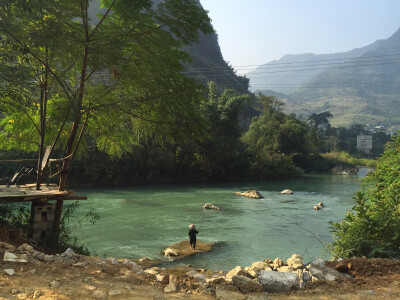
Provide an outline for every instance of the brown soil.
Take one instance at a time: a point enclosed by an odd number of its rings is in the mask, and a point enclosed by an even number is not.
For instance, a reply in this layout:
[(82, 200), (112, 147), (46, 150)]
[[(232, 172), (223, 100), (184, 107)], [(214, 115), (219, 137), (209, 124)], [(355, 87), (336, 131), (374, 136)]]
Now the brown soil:
[[(368, 259), (364, 258), (346, 259), (339, 262), (327, 262), (328, 266), (353, 276), (351, 280), (328, 282), (318, 281), (310, 284), (302, 290), (294, 291), (289, 294), (271, 294), (265, 293), (243, 294), (231, 285), (227, 284), (214, 285), (215, 294), (208, 294), (192, 279), (184, 279), (185, 288), (181, 289), (179, 293), (165, 294), (164, 289), (165, 285), (156, 281), (153, 275), (137, 275), (127, 272), (126, 268), (108, 264), (104, 266), (92, 264), (81, 267), (76, 267), (62, 263), (47, 263), (32, 259), (28, 259), (28, 264), (4, 262), (2, 258), (4, 251), (0, 251), (0, 299), (110, 299), (180, 299), (227, 299), (231, 300), (240, 299), (279, 299), (283, 300), (300, 299), (400, 299), (400, 261), (385, 259)], [(19, 246), (22, 242), (14, 230), (0, 224), (0, 240)], [(180, 275), (184, 274), (188, 269), (183, 270), (170, 268), (169, 273)], [(15, 273), (12, 277), (5, 274), (4, 269), (14, 269)]]

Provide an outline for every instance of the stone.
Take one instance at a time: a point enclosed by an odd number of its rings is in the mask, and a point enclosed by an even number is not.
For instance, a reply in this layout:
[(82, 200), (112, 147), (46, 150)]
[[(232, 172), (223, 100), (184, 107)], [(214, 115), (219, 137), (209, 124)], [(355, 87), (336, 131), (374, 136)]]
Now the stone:
[(39, 253), (39, 255), (37, 257), (38, 260), (43, 261), (44, 261), (45, 254), (43, 253)]
[(254, 292), (262, 292), (263, 290), (263, 285), (262, 285), (257, 281), (249, 278), (245, 276), (237, 275), (232, 277), (232, 282), (234, 286), (238, 288), (242, 291), (247, 293)]
[(41, 290), (35, 290), (33, 294), (33, 299), (35, 299), (39, 298), (43, 294)]
[(163, 252), (165, 256), (175, 256), (173, 257), (179, 256), (179, 254), (177, 250), (175, 249), (170, 248), (166, 248)]
[(35, 250), (32, 251), (32, 256), (33, 258), (37, 258), (39, 256), (40, 252)]
[(153, 259), (149, 257), (144, 257), (137, 260), (138, 265), (142, 268), (148, 268), (153, 266), (161, 264), (160, 263), (160, 261)]
[(222, 210), (222, 209), (210, 203), (206, 203), (203, 207), (205, 209), (211, 209), (218, 210)]
[(290, 258), (287, 259), (287, 265), (295, 269), (297, 269), (302, 268), (304, 263), (303, 262), (303, 257), (301, 255), (297, 254), (293, 254)]
[(300, 269), (298, 269), (297, 272), (298, 275), (300, 280), (300, 287), (302, 288), (306, 286), (311, 280), (312, 282), (312, 276), (306, 271), (304, 271)]
[(193, 251), (190, 246), (189, 239), (186, 240), (172, 244), (164, 250), (163, 251), (164, 255), (170, 259), (171, 260), (183, 259), (184, 258), (190, 256), (196, 255), (200, 253), (208, 252), (212, 251), (212, 247), (216, 244), (214, 243), (205, 242), (197, 240), (196, 245), (196, 249)]
[(28, 293), (20, 293), (15, 296), (19, 299), (23, 300), (28, 298), (28, 296), (29, 298)]
[(289, 272), (291, 273), (296, 270), (292, 267), (288, 266), (283, 266), (276, 269), (278, 270), (276, 271), (281, 272)]
[(106, 265), (107, 262), (105, 258), (99, 258), (93, 262), (97, 265)]
[(245, 192), (237, 192), (234, 194), (242, 196), (249, 198), (260, 199), (265, 198), (256, 190), (249, 190)]
[(108, 296), (112, 297), (113, 296), (121, 295), (122, 293), (122, 291), (118, 290), (111, 290), (108, 292)]
[(22, 244), (20, 247), (19, 246), (17, 250), (21, 252), (28, 252), (30, 253), (34, 251), (34, 248), (30, 245), (26, 243)]
[(264, 261), (256, 261), (258, 262), (253, 262), (250, 268), (256, 272), (258, 273), (258, 272), (262, 270), (266, 270), (266, 269), (271, 267), (272, 266), (268, 263)]
[(107, 295), (104, 291), (100, 290), (97, 290), (93, 292), (92, 295), (94, 298), (99, 299), (103, 299), (107, 297)]
[(5, 249), (10, 251), (14, 251), (15, 249), (16, 248), (12, 245), (5, 242), (0, 242), (0, 249)]
[(58, 281), (54, 280), (50, 282), (48, 283), (50, 284), (48, 284), (50, 288), (57, 288), (61, 285), (60, 284)]
[(7, 262), (14, 262), (23, 263), (27, 263), (27, 258), (26, 254), (16, 254), (6, 251), (5, 252), (4, 257), (4, 261)]
[(281, 194), (293, 194), (293, 191), (289, 189), (285, 189), (281, 191)]
[(284, 266), (285, 264), (280, 258), (276, 258), (273, 262), (272, 265), (272, 269), (276, 271), (278, 268)]
[(300, 281), (298, 275), (294, 273), (280, 272), (269, 271), (261, 270), (259, 280), (263, 286), (263, 290), (272, 293), (278, 293), (289, 292), (293, 290), (299, 289), (300, 285)]
[(4, 272), (9, 276), (13, 276), (15, 273), (16, 272), (12, 269), (5, 269)]
[(313, 260), (311, 264), (316, 265), (325, 266), (325, 260), (321, 259), (322, 258), (318, 258), (314, 260), (314, 262)]
[(164, 284), (168, 284), (169, 282), (169, 275), (167, 274), (156, 274), (156, 280), (161, 283)]
[(212, 283), (217, 284), (225, 283), (225, 277), (221, 276), (214, 276), (210, 278), (206, 278), (206, 282), (208, 283)]
[(309, 271), (311, 275), (319, 280), (333, 281), (337, 279), (347, 279), (352, 277), (348, 275), (341, 273), (334, 269), (328, 267), (324, 265), (311, 263), (309, 267)]
[(72, 265), (74, 267), (84, 267), (88, 264), (85, 262), (81, 261), (79, 262), (78, 262)]
[(206, 277), (202, 274), (199, 273), (195, 271), (190, 271), (186, 273), (186, 275), (193, 278), (197, 280), (204, 281), (206, 281)]
[(229, 281), (231, 281), (233, 277), (234, 276), (238, 275), (247, 277), (251, 277), (251, 275), (240, 266), (238, 266), (236, 267), (227, 273), (226, 278)]
[(250, 267), (245, 267), (244, 270), (250, 274), (248, 275), (251, 275), (250, 279), (251, 278), (257, 278), (258, 276), (258, 272), (261, 270), (257, 269), (257, 272), (253, 269)]
[(44, 262), (53, 262), (54, 260), (54, 256), (52, 255), (44, 255), (44, 260), (43, 258)]
[(64, 256), (72, 256), (76, 253), (70, 248), (68, 248), (65, 252), (60, 255)]
[(172, 293), (177, 292), (178, 284), (178, 279), (176, 275), (172, 274), (170, 274), (169, 277), (169, 284), (164, 288), (164, 292), (167, 293)]

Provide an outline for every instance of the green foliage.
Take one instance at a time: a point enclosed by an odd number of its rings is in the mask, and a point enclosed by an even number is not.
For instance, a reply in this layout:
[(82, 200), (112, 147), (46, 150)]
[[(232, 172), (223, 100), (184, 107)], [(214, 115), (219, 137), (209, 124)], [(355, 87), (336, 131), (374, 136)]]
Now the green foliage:
[(249, 95), (243, 95), (239, 96), (232, 90), (225, 90), (220, 96), (217, 90), (215, 83), (211, 82), (209, 85), (208, 99), (202, 102), (200, 108), (199, 112), (208, 122), (207, 126), (208, 130), (204, 138), (195, 144), (195, 156), (196, 160), (193, 165), (194, 169), (198, 169), (202, 176), (217, 179), (226, 179), (235, 174), (238, 179), (243, 172), (246, 164), (242, 144), (240, 140), (241, 132), (239, 121), (239, 115), (240, 111), (251, 99)]
[(316, 130), (318, 130), (319, 126), (322, 125), (329, 125), (329, 118), (331, 118), (333, 117), (331, 113), (328, 111), (317, 114), (318, 113), (313, 113), (312, 115), (308, 117), (308, 119), (310, 123), (314, 128)]
[(183, 75), (184, 65), (191, 59), (181, 48), (198, 40), (199, 32), (210, 33), (212, 29), (207, 13), (193, 0), (167, 0), (155, 5), (150, 1), (105, 0), (100, 2), (104, 9), (95, 19), (89, 16), (90, 8), (95, 4), (91, 1), (62, 1), (24, 0), (20, 1), (4, 1), (0, 3), (0, 79), (1, 109), (5, 114), (1, 127), (0, 148), (33, 151), (39, 150), (40, 158), (43, 154), (43, 146), (55, 144), (57, 149), (65, 149), (62, 177), (60, 188), (65, 188), (67, 172), (81, 143), (89, 143), (84, 139), (90, 136), (98, 148), (113, 157), (119, 157), (132, 150), (132, 145), (138, 144), (141, 139), (152, 138), (161, 139), (165, 136), (173, 136), (177, 133), (199, 136), (204, 129), (195, 109), (202, 99), (202, 92), (199, 84)]
[(291, 155), (298, 153), (307, 153), (309, 148), (307, 140), (307, 127), (303, 121), (297, 119), (295, 115), (287, 115), (282, 112), (283, 103), (278, 100), (274, 97), (267, 97), (260, 94), (259, 99), (262, 109), (261, 114), (253, 118), (248, 131), (243, 135), (242, 139), (248, 146), (253, 159), (253, 169), (260, 177), (268, 176), (272, 176), (285, 174), (290, 175), (297, 175), (302, 172), (293, 165)]
[[(79, 206), (79, 202), (75, 201), (74, 203), (66, 205), (64, 207), (60, 225), (59, 234), (58, 238), (56, 240), (50, 241), (50, 245), (59, 252), (62, 252), (69, 248), (73, 249), (75, 252), (86, 255), (90, 255), (90, 253), (86, 246), (83, 245), (73, 233), (80, 225), (80, 221), (75, 218), (74, 213)], [(85, 217), (90, 218), (91, 224), (95, 224), (95, 221), (99, 219), (98, 215), (97, 215), (92, 208)], [(72, 220), (75, 220), (75, 223), (72, 223)]]
[(378, 161), (375, 171), (367, 175), (363, 181), (362, 189), (354, 196), (356, 203), (352, 210), (347, 213), (344, 220), (340, 222), (332, 222), (332, 231), (335, 239), (331, 246), (332, 251), (336, 257), (352, 257), (356, 256), (379, 257), (400, 257), (400, 143), (400, 135), (396, 135), (388, 145), (383, 155)]
[(352, 155), (346, 152), (341, 151), (343, 152), (331, 152), (323, 154), (322, 155), (327, 161), (331, 161), (331, 164), (336, 165), (356, 166), (362, 166), (370, 168), (375, 168), (377, 164), (377, 161), (372, 159), (360, 158)]

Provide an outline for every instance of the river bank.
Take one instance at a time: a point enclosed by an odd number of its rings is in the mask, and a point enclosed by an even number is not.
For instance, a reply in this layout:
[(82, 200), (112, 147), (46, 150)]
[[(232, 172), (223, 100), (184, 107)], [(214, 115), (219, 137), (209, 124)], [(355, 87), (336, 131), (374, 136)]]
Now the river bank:
[[(286, 262), (276, 259), (256, 262), (246, 268), (237, 267), (229, 272), (217, 270), (198, 269), (190, 265), (179, 265), (168, 268), (163, 268), (141, 265), (130, 260), (77, 255), (70, 249), (61, 254), (47, 255), (37, 251), (27, 244), (16, 247), (1, 241), (0, 246), (1, 267), (0, 272), (0, 299), (182, 299), (254, 299), (335, 299), (397, 299), (400, 292), (400, 262), (386, 259), (348, 259), (337, 262), (327, 262), (320, 260), (311, 265), (299, 264), (299, 256), (294, 256)], [(271, 283), (261, 279), (266, 274), (274, 273), (286, 277), (295, 277), (300, 273), (312, 272), (311, 276), (304, 288), (284, 284), (285, 279)], [(17, 255), (20, 262), (3, 260), (5, 253), (9, 260), (10, 253)], [(300, 277), (296, 278), (295, 283), (301, 283)], [(266, 270), (271, 267), (278, 271)], [(272, 286), (277, 290), (271, 291)], [(255, 279), (250, 278), (258, 274)]]

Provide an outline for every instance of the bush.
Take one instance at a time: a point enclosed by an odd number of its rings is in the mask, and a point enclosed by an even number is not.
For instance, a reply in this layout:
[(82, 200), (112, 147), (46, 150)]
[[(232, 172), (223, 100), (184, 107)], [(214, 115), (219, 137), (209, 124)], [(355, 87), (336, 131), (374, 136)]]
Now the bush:
[(356, 204), (351, 211), (346, 214), (345, 219), (338, 223), (332, 222), (332, 231), (335, 238), (330, 247), (335, 257), (358, 257), (362, 256), (373, 257), (400, 257), (400, 135), (396, 135), (388, 145), (383, 155), (378, 161), (376, 169), (364, 178), (361, 189), (354, 197)]

